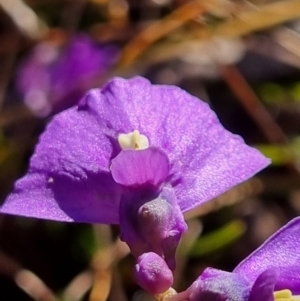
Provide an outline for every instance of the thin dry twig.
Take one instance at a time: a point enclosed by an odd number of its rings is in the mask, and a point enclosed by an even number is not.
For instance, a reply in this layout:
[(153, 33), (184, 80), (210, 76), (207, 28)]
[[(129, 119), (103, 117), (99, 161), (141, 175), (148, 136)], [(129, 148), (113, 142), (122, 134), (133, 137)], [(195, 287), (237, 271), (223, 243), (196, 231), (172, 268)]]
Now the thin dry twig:
[(29, 295), (33, 300), (40, 301), (58, 301), (54, 294), (38, 276), (31, 271), (23, 268), (17, 261), (0, 251), (0, 273), (14, 280), (17, 286)]
[(300, 0), (283, 0), (282, 1), (278, 1), (269, 4), (258, 6), (256, 10), (248, 10), (237, 14), (235, 18), (229, 19), (225, 22), (219, 25), (212, 28), (204, 27), (206, 28), (199, 28), (198, 36), (204, 38), (209, 38), (217, 36), (225, 37), (229, 38), (243, 36), (251, 33), (255, 31), (266, 29), (290, 20), (295, 19), (300, 17)]
[[(242, 36), (277, 25), (290, 20), (300, 17), (300, 0), (285, 0), (258, 6), (251, 9), (247, 6), (240, 12), (234, 14), (234, 17), (228, 18), (223, 22), (217, 25), (209, 27), (199, 23), (199, 27), (195, 27), (187, 34), (193, 39), (205, 41), (216, 37), (229, 38), (234, 38)], [(229, 5), (224, 1), (194, 1), (182, 6), (164, 19), (157, 22), (147, 28), (138, 35), (131, 41), (127, 45), (124, 49), (119, 65), (120, 69), (127, 67), (131, 64), (153, 44), (173, 31), (181, 27), (189, 21), (207, 12), (213, 11), (214, 7), (219, 7), (219, 5)], [(235, 6), (227, 9), (235, 12)], [(177, 48), (177, 44), (172, 46)], [(167, 47), (171, 46), (167, 43)], [(162, 52), (158, 49), (158, 53)], [(166, 47), (164, 44), (162, 48)]]
[(37, 15), (34, 10), (31, 9), (24, 1), (20, 0), (9, 0), (11, 1), (4, 0), (0, 0), (0, 6), (11, 18), (20, 31), (28, 36), (28, 37), (36, 39), (41, 37), (45, 29), (45, 25)]
[(125, 290), (119, 270), (118, 270), (116, 266), (113, 270), (112, 284), (112, 288), (113, 288), (110, 292), (108, 300), (111, 301), (116, 301), (114, 300), (123, 301), (128, 301)]
[(94, 283), (89, 297), (89, 301), (106, 301), (108, 297), (111, 288), (112, 278), (112, 271), (110, 267), (109, 268), (96, 270), (94, 273)]
[(300, 55), (300, 34), (297, 32), (293, 30), (288, 28), (282, 27), (273, 32), (272, 37), (279, 45), (289, 53), (298, 58), (299, 61)]
[(95, 276), (94, 283), (90, 296), (90, 301), (106, 301), (110, 291), (113, 278), (113, 267), (117, 262), (128, 254), (129, 254), (129, 248), (125, 243), (118, 239), (114, 244), (108, 246), (104, 249), (100, 250), (94, 257), (92, 264)]
[(82, 299), (82, 298), (91, 287), (93, 283), (94, 278), (93, 273), (91, 270), (85, 270), (74, 278), (65, 289), (64, 292), (63, 296), (63, 300), (70, 301), (78, 301)]
[(128, 66), (152, 44), (193, 19), (213, 8), (224, 4), (228, 5), (228, 1), (208, 0), (199, 0), (190, 2), (180, 7), (164, 19), (158, 21), (148, 27), (134, 38), (134, 39), (130, 41), (124, 49), (123, 54), (120, 61), (120, 67), (123, 68)]
[[(289, 141), (287, 137), (281, 128), (275, 121), (271, 115), (261, 102), (250, 86), (242, 75), (235, 66), (231, 65), (224, 66), (223, 64), (220, 69), (224, 79), (233, 92), (237, 97), (239, 101), (259, 127), (266, 137), (271, 144), (275, 144), (288, 145)], [(300, 173), (300, 171), (294, 159), (288, 166), (291, 172), (298, 174)]]
[(250, 86), (235, 66), (229, 65), (225, 66), (220, 66), (220, 70), (222, 74), (224, 79), (227, 83), (230, 88), (236, 96), (248, 113), (257, 124), (262, 131), (269, 142), (276, 144), (285, 144), (288, 142), (288, 138), (279, 126), (273, 119), (271, 115), (261, 102)]
[[(293, 51), (292, 51), (286, 47), (281, 43), (281, 39), (276, 37), (276, 31), (275, 29), (274, 34), (262, 36), (252, 36), (246, 39), (247, 47), (250, 51), (269, 58), (272, 58), (287, 65), (300, 69), (300, 55), (298, 55)], [(289, 36), (285, 36), (284, 39), (289, 40)], [(283, 28), (278, 29), (281, 31)], [(287, 43), (292, 42), (291, 40)], [(300, 37), (297, 38), (300, 40)], [(286, 42), (288, 41), (284, 41), (284, 43)]]
[(90, 296), (90, 300), (105, 301), (108, 297), (113, 279), (112, 273), (114, 265), (120, 260), (129, 254), (129, 248), (125, 243), (118, 239), (113, 244), (109, 244), (110, 234), (106, 233), (105, 226), (94, 226), (96, 235), (98, 237), (102, 237), (101, 241), (107, 245), (106, 247), (100, 249), (93, 257), (91, 264), (92, 268), (84, 271), (76, 276), (65, 289), (63, 294), (64, 300), (73, 301), (79, 301), (87, 292), (93, 286)]

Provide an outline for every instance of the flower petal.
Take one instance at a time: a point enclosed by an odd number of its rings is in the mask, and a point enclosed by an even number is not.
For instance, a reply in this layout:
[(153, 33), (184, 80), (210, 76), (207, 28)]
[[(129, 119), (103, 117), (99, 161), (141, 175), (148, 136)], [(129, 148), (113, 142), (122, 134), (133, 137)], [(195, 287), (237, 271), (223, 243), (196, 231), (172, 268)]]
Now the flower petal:
[(121, 151), (119, 155), (115, 158), (112, 161), (111, 167), (110, 167), (112, 175), (115, 181), (120, 184), (126, 186), (139, 186), (145, 184), (149, 184), (155, 186), (159, 186), (166, 179), (169, 174), (169, 166), (168, 157), (163, 152), (156, 148), (151, 147), (143, 150), (125, 150)]
[(11, 214), (61, 221), (71, 222), (71, 221), (95, 223), (118, 223), (118, 203), (114, 200), (119, 200), (120, 196), (120, 188), (113, 180), (109, 174), (91, 175), (88, 179), (79, 181), (71, 177), (63, 175), (48, 178), (45, 174), (35, 173), (30, 173), (17, 182), (15, 188), (15, 192), (11, 194), (1, 208), (1, 212)]
[(256, 280), (251, 290), (249, 300), (247, 301), (262, 301), (260, 300), (269, 301), (274, 301), (274, 297), (273, 294), (275, 285), (277, 280), (278, 280), (279, 272), (277, 269), (272, 268), (263, 272)]
[(299, 295), (300, 293), (300, 278), (299, 265), (297, 266), (290, 266), (283, 268), (281, 266), (279, 277), (275, 286), (275, 290), (278, 291), (288, 289), (295, 295)]
[(262, 156), (257, 150), (246, 145), (241, 137), (232, 134), (223, 129), (219, 123), (215, 123), (215, 127), (216, 132), (212, 129), (207, 129), (207, 133), (212, 130), (211, 138), (207, 137), (209, 146), (204, 147), (200, 143), (197, 149), (195, 149), (189, 154), (192, 158), (189, 163), (185, 161), (186, 166), (182, 166), (182, 180), (176, 188), (176, 194), (181, 208), (183, 212), (187, 211), (194, 208), (199, 205), (204, 203), (219, 195), (240, 183), (245, 181), (253, 176), (258, 172), (269, 164), (269, 160)]
[[(109, 167), (110, 157), (113, 152), (113, 145), (112, 141), (116, 140), (117, 134), (109, 130), (88, 110), (72, 108), (56, 116), (50, 124), (42, 136), (31, 159), (29, 173), (16, 183), (15, 190), (0, 209), (0, 212), (30, 216), (39, 218), (85, 222), (118, 223), (118, 207), (120, 195), (119, 191), (120, 187), (111, 178)], [(58, 208), (59, 214), (51, 212), (52, 208)], [(49, 181), (54, 180), (53, 185), (49, 186)]]
[[(186, 211), (209, 200), (235, 185), (247, 179), (267, 165), (269, 161), (256, 150), (245, 145), (242, 139), (230, 133), (223, 128), (215, 115), (207, 105), (179, 88), (170, 86), (151, 85), (149, 81), (139, 77), (128, 80), (117, 78), (111, 80), (102, 90), (96, 89), (90, 91), (80, 102), (77, 108), (70, 109), (56, 116), (43, 134), (30, 163), (29, 173), (24, 179), (23, 183), (27, 183), (26, 177), (36, 173), (42, 174), (45, 179), (58, 178), (65, 176), (75, 182), (92, 183), (87, 185), (91, 190), (96, 189), (92, 179), (97, 178), (102, 188), (100, 175), (109, 173), (111, 160), (117, 156), (121, 150), (117, 140), (119, 134), (132, 132), (137, 130), (148, 138), (151, 147), (155, 147), (167, 154), (171, 168), (169, 181), (173, 188), (181, 210)], [(98, 221), (109, 222), (108, 218), (113, 216), (112, 223), (117, 222), (119, 213), (105, 211), (117, 207), (120, 200), (114, 197), (110, 206), (105, 205), (102, 212), (98, 212), (99, 216)], [(23, 190), (16, 192), (9, 197), (10, 204), (22, 198), (27, 199), (25, 185), (22, 184)], [(116, 197), (114, 185), (108, 185), (105, 192), (109, 195)], [(65, 210), (61, 200), (57, 200), (55, 196), (47, 201), (58, 203), (53, 205)], [(87, 209), (93, 218), (86, 217), (85, 222), (94, 222), (94, 207)], [(105, 202), (98, 194), (91, 203), (96, 204)], [(44, 218), (52, 218), (52, 214), (48, 216), (45, 212)], [(39, 187), (43, 192), (46, 187)], [(36, 212), (39, 217), (41, 212)]]
[(56, 116), (49, 125), (44, 133), (41, 137), (40, 141), (36, 148), (35, 152), (31, 159), (30, 166), (30, 171), (46, 172), (51, 174), (55, 173), (60, 174), (67, 174), (71, 175), (75, 178), (82, 179), (86, 178), (88, 172), (97, 174), (99, 172), (109, 172), (109, 164), (113, 149), (113, 145), (110, 140), (115, 140), (117, 134), (113, 131), (109, 130), (106, 126), (101, 123), (101, 119), (96, 118), (93, 113), (88, 108), (79, 110), (74, 107)]
[(67, 221), (71, 221), (71, 218), (62, 210), (58, 206), (57, 202), (53, 201), (53, 193), (51, 189), (47, 189), (47, 179), (45, 175), (36, 173), (37, 174), (29, 174), (25, 177), (19, 180), (15, 185), (15, 193), (9, 196), (5, 203), (1, 206), (1, 213), (5, 213), (40, 218), (46, 218), (54, 220)]
[(91, 107), (99, 115), (107, 120), (107, 124), (121, 133), (127, 133), (137, 130), (148, 137), (151, 146), (161, 148), (168, 156), (172, 168), (173, 182), (180, 207), (184, 212), (219, 195), (230, 188), (248, 179), (271, 162), (255, 149), (247, 146), (241, 138), (225, 130), (214, 113), (207, 104), (194, 97), (177, 87), (162, 85), (151, 85), (149, 81), (140, 77), (136, 77), (129, 80), (118, 78), (111, 80), (101, 91), (98, 96), (101, 101), (91, 101), (87, 98), (81, 103)]
[[(279, 272), (279, 283), (281, 283), (285, 280), (287, 285), (286, 289), (291, 289), (293, 292), (293, 283), (300, 283), (300, 254), (299, 250), (300, 248), (300, 217), (294, 219), (278, 231), (272, 236), (260, 247), (243, 261), (235, 268), (234, 272), (244, 276), (249, 282), (253, 284), (255, 280), (261, 273), (270, 268), (278, 268)], [(291, 279), (290, 285), (288, 279)]]
[(193, 284), (187, 289), (188, 297), (187, 299), (190, 301), (197, 301), (201, 300), (210, 301), (248, 301), (250, 290), (250, 288), (246, 280), (240, 275), (211, 268), (206, 268), (203, 272)]

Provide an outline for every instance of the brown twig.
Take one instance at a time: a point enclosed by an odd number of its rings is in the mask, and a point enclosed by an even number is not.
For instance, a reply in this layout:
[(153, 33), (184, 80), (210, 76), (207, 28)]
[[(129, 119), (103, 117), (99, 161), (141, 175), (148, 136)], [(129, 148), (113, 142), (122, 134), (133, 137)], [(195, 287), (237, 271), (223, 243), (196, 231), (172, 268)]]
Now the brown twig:
[(129, 249), (126, 244), (118, 239), (113, 245), (110, 245), (96, 253), (93, 260), (92, 265), (94, 272), (95, 279), (94, 280), (94, 284), (90, 296), (90, 301), (106, 301), (108, 296), (110, 292), (111, 286), (113, 279), (113, 266), (121, 259), (129, 253)]
[(299, 59), (300, 55), (300, 39), (299, 32), (296, 31), (289, 28), (283, 27), (280, 28), (273, 32), (272, 37), (278, 44), (289, 52), (298, 57)]
[(120, 61), (120, 68), (126, 67), (129, 65), (152, 44), (188, 22), (193, 19), (204, 13), (213, 7), (219, 5), (225, 1), (209, 0), (196, 0), (198, 1), (193, 1), (181, 6), (164, 19), (156, 22), (148, 27), (134, 38), (134, 39), (130, 41), (124, 49), (123, 54)]
[(71, 301), (76, 301), (81, 300), (81, 297), (92, 287), (92, 291), (90, 296), (90, 300), (105, 301), (108, 297), (113, 279), (113, 266), (124, 257), (129, 254), (129, 248), (125, 243), (117, 239), (113, 244), (109, 243), (110, 239), (110, 235), (105, 226), (101, 225), (102, 226), (95, 225), (94, 227), (96, 235), (106, 246), (100, 249), (93, 257), (91, 264), (91, 269), (88, 269), (77, 275), (64, 290), (64, 300)]
[[(206, 40), (216, 37), (230, 38), (243, 36), (251, 33), (254, 31), (262, 30), (296, 18), (300, 17), (300, 0), (285, 0), (258, 6), (257, 9), (249, 9), (249, 6), (244, 6), (247, 8), (228, 19), (214, 27), (202, 26), (195, 27), (192, 33), (194, 38)], [(131, 41), (127, 45), (124, 49), (119, 65), (120, 69), (127, 67), (131, 64), (155, 42), (166, 36), (175, 30), (181, 27), (189, 21), (207, 12), (213, 11), (215, 8), (219, 9), (223, 5), (228, 5), (227, 1), (221, 1), (213, 0), (211, 1), (197, 1), (189, 2), (176, 10), (164, 19), (158, 21), (144, 30)], [(227, 9), (234, 11), (233, 7)]]
[(96, 237), (99, 241), (103, 247), (94, 255), (92, 262), (92, 266), (94, 273), (94, 282), (91, 293), (89, 299), (91, 301), (106, 301), (110, 292), (111, 287), (113, 279), (113, 267), (118, 261), (129, 253), (129, 249), (127, 245), (123, 242), (118, 239), (116, 242), (112, 243), (111, 231), (109, 226), (102, 225), (94, 226), (94, 230)]
[[(287, 145), (289, 141), (287, 137), (279, 125), (274, 120), (271, 115), (261, 102), (250, 86), (235, 66), (231, 65), (224, 66), (223, 64), (220, 69), (224, 79), (233, 92), (237, 97), (238, 101), (241, 103), (248, 113), (256, 123), (264, 134), (265, 136), (271, 144), (276, 144)], [(294, 159), (288, 166), (291, 172), (298, 174), (300, 173), (300, 171)]]
[(266, 29), (290, 20), (295, 19), (300, 17), (300, 0), (283, 0), (281, 1), (277, 1), (273, 3), (257, 6), (257, 9), (253, 10), (246, 10), (238, 14), (233, 18), (229, 19), (218, 26), (211, 27), (199, 27), (197, 36), (206, 39), (213, 37), (222, 37), (227, 38), (238, 37), (246, 35), (251, 33), (255, 31)]
[(25, 292), (32, 298), (37, 301), (58, 301), (54, 294), (45, 284), (38, 276), (31, 271), (25, 269), (15, 260), (2, 252), (0, 252), (0, 273), (8, 277), (13, 279), (19, 288), (20, 288)]
[(220, 66), (220, 70), (222, 74), (224, 79), (230, 88), (237, 97), (240, 102), (246, 110), (262, 131), (270, 143), (279, 144), (285, 144), (289, 141), (285, 134), (279, 126), (273, 119), (271, 115), (261, 102), (250, 86), (235, 66), (231, 65), (226, 66)]
[(82, 299), (82, 298), (85, 294), (92, 286), (94, 280), (94, 276), (92, 271), (90, 270), (85, 270), (74, 278), (65, 289), (64, 292), (63, 296), (63, 300), (70, 301), (78, 301)]

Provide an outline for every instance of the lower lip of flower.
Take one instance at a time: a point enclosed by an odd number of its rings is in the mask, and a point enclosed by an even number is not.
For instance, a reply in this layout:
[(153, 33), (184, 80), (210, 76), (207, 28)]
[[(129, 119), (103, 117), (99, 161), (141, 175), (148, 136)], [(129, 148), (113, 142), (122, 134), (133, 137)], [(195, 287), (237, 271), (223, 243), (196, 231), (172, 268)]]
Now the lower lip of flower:
[(300, 295), (292, 295), (292, 292), (290, 290), (287, 289), (283, 290), (274, 292), (274, 301), (300, 301)]

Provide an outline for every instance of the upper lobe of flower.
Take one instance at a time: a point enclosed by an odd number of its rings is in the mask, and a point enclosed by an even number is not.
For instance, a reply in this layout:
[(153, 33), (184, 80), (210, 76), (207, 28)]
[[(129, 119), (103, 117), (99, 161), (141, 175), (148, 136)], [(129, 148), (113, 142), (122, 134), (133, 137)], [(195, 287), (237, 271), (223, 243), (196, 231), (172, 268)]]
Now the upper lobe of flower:
[(149, 81), (139, 76), (128, 80), (115, 77), (101, 89), (93, 89), (83, 98), (78, 105), (55, 116), (42, 136), (31, 159), (28, 173), (16, 183), (14, 192), (10, 195), (1, 208), (1, 212), (62, 221), (113, 223), (120, 223), (119, 204), (125, 193), (134, 191), (136, 184), (152, 191), (156, 199), (164, 186), (171, 190), (182, 213), (212, 199), (230, 188), (249, 178), (269, 164), (268, 160), (255, 149), (247, 146), (241, 138), (225, 130), (207, 104), (194, 97), (177, 87), (161, 85), (151, 85)]

